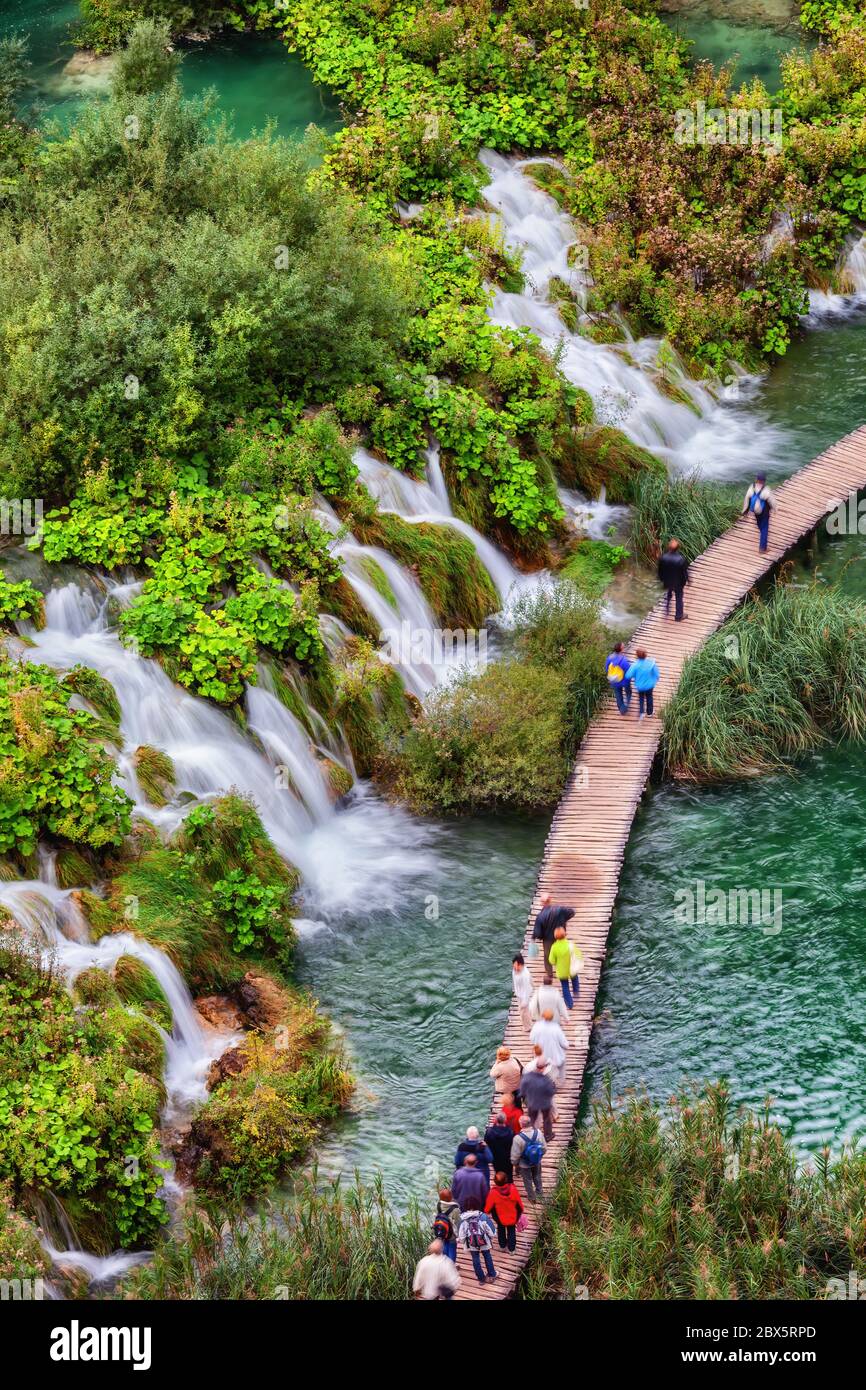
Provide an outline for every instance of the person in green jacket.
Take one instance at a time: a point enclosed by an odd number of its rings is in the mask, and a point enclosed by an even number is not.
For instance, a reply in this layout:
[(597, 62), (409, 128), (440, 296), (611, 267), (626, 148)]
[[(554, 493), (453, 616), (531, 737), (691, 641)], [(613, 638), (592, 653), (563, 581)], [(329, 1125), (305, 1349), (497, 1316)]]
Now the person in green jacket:
[(559, 981), (566, 1006), (570, 1011), (573, 1007), (573, 998), (579, 994), (579, 976), (573, 972), (571, 943), (567, 940), (565, 927), (557, 927), (554, 941), (551, 947), (549, 959)]

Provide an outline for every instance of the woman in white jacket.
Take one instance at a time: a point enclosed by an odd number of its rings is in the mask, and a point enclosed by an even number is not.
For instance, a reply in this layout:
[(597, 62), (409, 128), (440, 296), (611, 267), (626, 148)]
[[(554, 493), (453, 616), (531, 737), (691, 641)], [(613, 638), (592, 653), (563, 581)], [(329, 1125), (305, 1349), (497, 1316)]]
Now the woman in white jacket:
[(530, 1034), (531, 1043), (541, 1046), (545, 1057), (552, 1067), (555, 1080), (559, 1086), (564, 1081), (566, 1051), (569, 1046), (569, 1042), (560, 1024), (555, 1021), (553, 1011), (546, 1008), (539, 1020), (534, 1024)]

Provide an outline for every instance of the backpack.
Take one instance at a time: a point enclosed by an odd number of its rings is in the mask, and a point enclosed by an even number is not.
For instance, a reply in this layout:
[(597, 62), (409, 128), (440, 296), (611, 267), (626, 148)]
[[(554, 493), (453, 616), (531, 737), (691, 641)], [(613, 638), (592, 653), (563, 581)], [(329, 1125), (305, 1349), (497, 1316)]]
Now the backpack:
[(607, 675), (608, 682), (613, 685), (618, 685), (624, 680), (625, 672), (622, 667), (616, 664), (612, 664), (608, 668)]
[(438, 1213), (434, 1219), (432, 1229), (434, 1239), (441, 1240), (444, 1244), (448, 1244), (454, 1240), (454, 1232), (453, 1225), (449, 1217), (443, 1213)]
[(533, 1137), (526, 1139), (522, 1158), (529, 1165), (534, 1167), (539, 1164), (542, 1160), (545, 1150), (540, 1139), (537, 1128), (532, 1131)]
[(483, 1219), (480, 1213), (476, 1213), (465, 1218), (466, 1225), (465, 1242), (468, 1249), (477, 1251), (487, 1247)]

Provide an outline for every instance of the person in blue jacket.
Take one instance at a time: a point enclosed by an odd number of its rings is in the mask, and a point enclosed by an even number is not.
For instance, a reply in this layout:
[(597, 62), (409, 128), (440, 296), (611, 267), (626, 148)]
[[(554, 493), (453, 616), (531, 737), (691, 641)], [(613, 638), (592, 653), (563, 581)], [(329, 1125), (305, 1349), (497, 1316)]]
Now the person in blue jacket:
[(655, 660), (649, 657), (644, 649), (638, 648), (635, 653), (635, 661), (630, 665), (629, 675), (638, 693), (638, 720), (644, 719), (644, 713), (652, 716), (654, 712), (653, 691), (660, 678), (659, 668)]
[(470, 1126), (466, 1132), (466, 1138), (459, 1143), (455, 1155), (455, 1169), (459, 1169), (463, 1166), (468, 1155), (473, 1154), (479, 1170), (483, 1173), (489, 1188), (490, 1176), (490, 1168), (493, 1163), (493, 1154), (481, 1136), (476, 1126)]
[(630, 660), (624, 653), (624, 644), (619, 641), (607, 658), (605, 668), (608, 682), (613, 689), (620, 715), (626, 715), (630, 705), (632, 691), (630, 672), (631, 664)]

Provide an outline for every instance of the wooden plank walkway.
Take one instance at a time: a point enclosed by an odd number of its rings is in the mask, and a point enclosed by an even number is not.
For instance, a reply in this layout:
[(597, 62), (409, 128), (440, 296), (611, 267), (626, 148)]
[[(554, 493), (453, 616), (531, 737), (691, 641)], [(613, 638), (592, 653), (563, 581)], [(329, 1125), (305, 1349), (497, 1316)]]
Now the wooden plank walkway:
[[(661, 677), (656, 693), (656, 717), (637, 722), (635, 697), (627, 719), (619, 715), (612, 697), (592, 722), (580, 747), (573, 770), (550, 826), (529, 918), (525, 946), (529, 941), (542, 894), (549, 892), (554, 902), (577, 909), (567, 931), (585, 956), (578, 1000), (565, 1028), (569, 1039), (565, 1081), (557, 1095), (558, 1121), (543, 1162), (544, 1191), (551, 1193), (577, 1117), (597, 992), (624, 854), (636, 808), (645, 790), (662, 732), (658, 712), (674, 694), (684, 665), (773, 565), (814, 529), (837, 502), (866, 486), (866, 425), (844, 438), (775, 489), (768, 552), (759, 555), (757, 528), (751, 515), (740, 519), (690, 566), (691, 583), (685, 592), (686, 621), (676, 624), (665, 616), (661, 601), (647, 616), (632, 637), (628, 650), (641, 645), (658, 661)], [(494, 1240), (495, 1283), (478, 1284), (466, 1250), (459, 1252), (461, 1283), (456, 1299), (495, 1301), (511, 1296), (538, 1232), (540, 1210), (527, 1205), (528, 1228), (518, 1236), (515, 1253), (500, 1252)], [(503, 1041), (522, 1062), (533, 1054), (513, 998)], [(528, 962), (535, 985), (542, 979), (543, 958)]]

